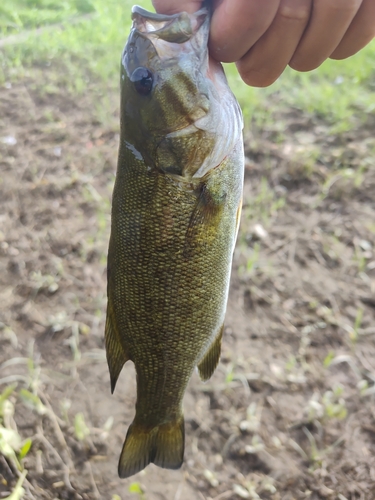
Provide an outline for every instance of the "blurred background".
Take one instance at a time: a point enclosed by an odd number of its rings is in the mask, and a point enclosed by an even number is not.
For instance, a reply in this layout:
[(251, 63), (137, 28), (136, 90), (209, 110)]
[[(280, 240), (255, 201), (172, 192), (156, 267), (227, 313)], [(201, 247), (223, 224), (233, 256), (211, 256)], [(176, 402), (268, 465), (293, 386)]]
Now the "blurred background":
[[(195, 373), (185, 399), (186, 435), (186, 459), (181, 471), (167, 471), (151, 466), (135, 477), (120, 481), (117, 476), (117, 461), (128, 424), (132, 421), (135, 396), (134, 369), (128, 363), (112, 397), (103, 346), (106, 299), (106, 258), (110, 220), (110, 207), (119, 138), (119, 59), (130, 28), (130, 0), (2, 0), (0, 7), (0, 497), (9, 499), (210, 500), (247, 498), (264, 500), (301, 499), (374, 500), (375, 492), (375, 42), (346, 62), (329, 61), (313, 73), (301, 74), (288, 71), (269, 89), (253, 89), (242, 84), (233, 66), (226, 66), (229, 82), (243, 109), (246, 162), (244, 205), (234, 264), (221, 363), (212, 379), (203, 385)], [(140, 0), (142, 7), (151, 8), (150, 2)]]

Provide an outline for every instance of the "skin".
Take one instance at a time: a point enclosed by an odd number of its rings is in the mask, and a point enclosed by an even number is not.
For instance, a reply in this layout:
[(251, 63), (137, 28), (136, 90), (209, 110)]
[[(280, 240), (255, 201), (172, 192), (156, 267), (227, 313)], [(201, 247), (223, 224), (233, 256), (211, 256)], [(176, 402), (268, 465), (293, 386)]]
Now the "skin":
[[(328, 58), (340, 60), (352, 56), (368, 44), (375, 36), (375, 0), (212, 0), (213, 8), (209, 44), (211, 56), (221, 62), (236, 62), (238, 70), (245, 83), (252, 86), (263, 87), (270, 85), (279, 77), (288, 65), (295, 70), (303, 72), (316, 69)], [(181, 11), (182, 4), (181, 0), (152, 0), (157, 13), (172, 14)], [(194, 12), (201, 7), (201, 0), (184, 0), (183, 11)]]

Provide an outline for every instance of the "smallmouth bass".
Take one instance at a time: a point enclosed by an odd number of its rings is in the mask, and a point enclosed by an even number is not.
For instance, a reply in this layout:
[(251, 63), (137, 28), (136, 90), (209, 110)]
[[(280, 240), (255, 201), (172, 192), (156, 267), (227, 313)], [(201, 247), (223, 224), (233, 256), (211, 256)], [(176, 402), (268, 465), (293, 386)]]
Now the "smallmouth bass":
[(193, 14), (182, 13), (171, 16), (153, 14), (137, 6), (132, 9), (133, 26), (122, 56), (121, 73), (121, 130), (117, 174), (113, 193), (111, 233), (108, 254), (108, 298), (105, 339), (112, 391), (126, 360), (134, 361), (137, 378), (136, 415), (128, 430), (117, 469), (121, 478), (129, 477), (152, 463), (164, 468), (177, 469), (183, 462), (184, 440), (183, 396), (195, 366), (203, 381), (210, 378), (219, 362), (232, 259), (240, 219), (244, 164), (241, 109), (229, 88), (221, 64), (209, 60), (207, 47), (210, 17), (206, 7)]

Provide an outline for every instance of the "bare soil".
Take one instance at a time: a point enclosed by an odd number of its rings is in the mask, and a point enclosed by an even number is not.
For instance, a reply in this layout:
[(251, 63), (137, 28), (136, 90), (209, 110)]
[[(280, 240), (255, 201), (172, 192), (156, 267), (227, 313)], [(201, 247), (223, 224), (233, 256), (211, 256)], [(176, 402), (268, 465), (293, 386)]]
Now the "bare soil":
[[(32, 78), (0, 89), (0, 391), (16, 380), (18, 396), (22, 386), (39, 395), (47, 410), (38, 412), (14, 395), (15, 422), (22, 437), (31, 437), (34, 443), (24, 463), (27, 470), (26, 499), (111, 499), (116, 493), (120, 499), (170, 500), (260, 498), (264, 500), (375, 499), (375, 167), (375, 115), (358, 118), (358, 128), (341, 135), (331, 135), (325, 122), (291, 109), (280, 111), (275, 124), (261, 130), (250, 124), (245, 135), (246, 155), (245, 195), (242, 223), (235, 256), (221, 363), (211, 380), (204, 385), (194, 374), (185, 398), (186, 436), (186, 459), (181, 471), (162, 470), (152, 465), (134, 478), (119, 480), (116, 466), (126, 430), (133, 417), (135, 398), (134, 370), (129, 362), (121, 375), (115, 394), (111, 395), (103, 342), (106, 296), (105, 263), (110, 221), (110, 203), (119, 137), (117, 93), (106, 97), (107, 115), (101, 121), (97, 105), (103, 98), (91, 84), (83, 95), (75, 96), (51, 81), (48, 70), (35, 70)], [(17, 472), (0, 454), (0, 498), (8, 495), (17, 480)], [(74, 429), (75, 415), (82, 413), (90, 434), (80, 439)], [(130, 493), (129, 486), (136, 481), (144, 493)], [(104, 425), (113, 416), (113, 427)]]

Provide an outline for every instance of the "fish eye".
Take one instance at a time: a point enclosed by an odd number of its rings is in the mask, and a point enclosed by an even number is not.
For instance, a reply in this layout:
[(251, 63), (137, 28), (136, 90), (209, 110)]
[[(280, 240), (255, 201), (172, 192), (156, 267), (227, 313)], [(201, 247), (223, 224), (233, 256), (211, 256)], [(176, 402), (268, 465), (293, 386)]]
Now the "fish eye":
[(145, 96), (151, 92), (153, 84), (153, 75), (150, 70), (144, 67), (138, 67), (132, 72), (130, 79), (134, 84), (136, 90), (140, 95)]

